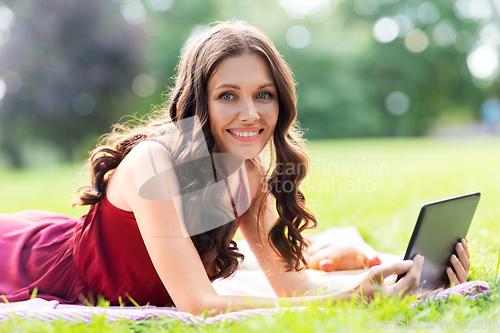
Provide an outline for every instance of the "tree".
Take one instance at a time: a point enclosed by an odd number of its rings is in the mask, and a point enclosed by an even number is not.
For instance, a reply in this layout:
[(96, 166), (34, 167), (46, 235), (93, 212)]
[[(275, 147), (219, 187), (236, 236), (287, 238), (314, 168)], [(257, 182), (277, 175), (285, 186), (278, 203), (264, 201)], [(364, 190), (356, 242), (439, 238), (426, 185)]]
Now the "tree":
[(11, 165), (21, 168), (23, 161), (20, 153), (22, 144), (41, 141), (58, 147), (66, 160), (72, 160), (74, 149), (89, 137), (109, 131), (110, 125), (124, 115), (123, 102), (131, 98), (131, 87), (133, 78), (140, 73), (142, 65), (142, 52), (145, 47), (143, 30), (126, 23), (120, 15), (117, 5), (107, 1), (92, 0), (84, 1), (47, 1), (21, 0), (11, 4), (16, 19), (12, 27), (10, 40), (0, 48), (0, 74), (6, 77), (7, 87), (17, 84), (8, 78), (21, 80), (19, 89), (6, 94), (0, 109), (0, 124), (4, 130), (0, 146), (8, 155)]

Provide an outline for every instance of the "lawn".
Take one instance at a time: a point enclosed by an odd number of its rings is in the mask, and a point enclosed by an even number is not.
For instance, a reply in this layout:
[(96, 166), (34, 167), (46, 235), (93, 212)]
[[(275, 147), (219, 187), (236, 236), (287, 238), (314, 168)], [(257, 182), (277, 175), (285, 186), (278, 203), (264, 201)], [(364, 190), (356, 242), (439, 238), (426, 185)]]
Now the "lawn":
[[(176, 331), (277, 331), (281, 332), (338, 331), (352, 332), (367, 329), (381, 321), (399, 321), (409, 326), (413, 323), (438, 320), (442, 322), (500, 321), (500, 305), (497, 278), (497, 262), (500, 245), (496, 224), (500, 216), (500, 172), (500, 138), (454, 139), (422, 139), (383, 139), (316, 141), (309, 144), (311, 163), (310, 175), (303, 185), (309, 207), (317, 216), (320, 230), (335, 226), (356, 226), (367, 242), (377, 250), (399, 254), (405, 251), (421, 205), (426, 202), (477, 191), (483, 194), (469, 234), (473, 265), (471, 269), (470, 280), (479, 279), (488, 281), (493, 292), (488, 296), (471, 302), (455, 298), (440, 304), (429, 304), (410, 309), (412, 297), (399, 301), (388, 298), (380, 298), (368, 304), (342, 303), (330, 308), (322, 309), (314, 305), (304, 311), (290, 311), (264, 318), (255, 318), (203, 327), (179, 323), (171, 320), (149, 320), (139, 323), (132, 322), (106, 323), (98, 319), (91, 324), (55, 322), (50, 323), (11, 320), (1, 325), (6, 332), (32, 330), (75, 332), (89, 329), (103, 332)], [(81, 164), (46, 167), (21, 171), (2, 170), (0, 174), (0, 212), (8, 213), (24, 209), (43, 209), (78, 216), (85, 214), (86, 208), (72, 209), (69, 203), (82, 179), (78, 174)]]

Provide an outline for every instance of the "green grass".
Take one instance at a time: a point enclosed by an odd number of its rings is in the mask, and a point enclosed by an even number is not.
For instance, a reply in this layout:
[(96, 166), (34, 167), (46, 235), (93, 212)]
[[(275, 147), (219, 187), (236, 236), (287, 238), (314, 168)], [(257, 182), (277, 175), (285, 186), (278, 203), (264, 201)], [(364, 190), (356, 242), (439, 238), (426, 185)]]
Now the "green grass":
[(79, 174), (83, 163), (70, 165), (48, 165), (38, 168), (32, 168), (20, 170), (0, 169), (0, 213), (11, 213), (22, 210), (31, 209), (38, 209), (51, 211), (74, 216), (80, 216), (86, 213), (88, 208), (80, 207), (76, 206), (72, 208), (71, 203), (78, 187), (84, 183), (85, 177)]
[[(12, 319), (0, 325), (0, 331), (26, 331), (79, 332), (86, 330), (105, 332), (183, 332), (187, 331), (230, 332), (252, 331), (307, 332), (354, 332), (368, 329), (367, 323), (401, 320), (405, 323), (438, 320), (452, 322), (477, 320), (500, 321), (500, 303), (497, 278), (500, 243), (497, 227), (500, 216), (500, 139), (484, 138), (480, 139), (388, 139), (316, 141), (309, 145), (313, 168), (303, 187), (309, 207), (317, 216), (320, 230), (335, 226), (355, 225), (366, 240), (377, 250), (399, 254), (405, 251), (421, 205), (426, 202), (477, 191), (483, 194), (469, 236), (472, 257), (471, 280), (480, 279), (489, 281), (492, 293), (475, 301), (466, 301), (458, 297), (439, 304), (423, 304), (414, 309), (409, 308), (413, 297), (399, 301), (389, 298), (379, 298), (369, 304), (342, 303), (322, 310), (314, 305), (303, 311), (289, 311), (268, 317), (251, 318), (237, 322), (226, 322), (209, 326), (189, 325), (167, 319), (138, 322), (123, 321), (116, 323), (106, 323), (98, 317), (92, 324), (57, 322), (44, 322)], [(80, 164), (21, 171), (2, 170), (0, 174), (0, 212), (8, 213), (24, 209), (44, 209), (77, 216), (85, 213), (85, 209), (74, 210), (69, 204), (81, 180), (78, 175)], [(446, 328), (442, 331), (457, 331)]]

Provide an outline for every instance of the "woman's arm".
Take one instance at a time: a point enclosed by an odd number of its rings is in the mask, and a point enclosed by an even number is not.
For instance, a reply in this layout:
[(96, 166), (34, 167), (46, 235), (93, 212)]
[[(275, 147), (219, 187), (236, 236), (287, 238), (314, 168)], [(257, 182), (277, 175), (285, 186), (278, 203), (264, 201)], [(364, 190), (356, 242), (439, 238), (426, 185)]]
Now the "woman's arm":
[[(145, 244), (154, 266), (166, 289), (179, 310), (200, 314), (207, 310), (213, 310), (217, 313), (222, 313), (232, 309), (240, 309), (273, 306), (280, 304), (297, 305), (317, 301), (325, 302), (329, 300), (329, 296), (313, 296), (302, 298), (279, 298), (228, 296), (219, 296), (212, 286), (199, 256), (190, 238), (181, 237), (184, 233), (173, 200), (153, 200), (145, 199), (140, 196), (135, 182), (134, 163), (150, 159), (153, 155), (168, 160), (168, 153), (160, 144), (153, 142), (143, 142), (134, 148), (122, 162), (113, 177), (120, 177), (113, 180), (115, 184), (122, 184), (121, 191), (127, 204), (134, 212), (137, 223)], [(284, 281), (287, 287), (281, 290), (297, 290), (296, 295), (304, 290), (300, 286), (308, 281), (305, 274), (289, 273), (280, 273), (281, 266), (273, 264), (271, 260), (262, 260), (262, 254), (260, 256), (265, 268), (287, 276), (299, 276), (294, 279), (288, 278)], [(418, 285), (412, 285), (408, 276), (413, 276), (418, 270), (418, 264), (414, 266), (407, 276), (399, 282), (401, 287), (407, 290), (414, 290)], [(354, 291), (344, 291), (332, 295), (334, 300), (356, 296), (361, 290), (361, 285)], [(386, 274), (409, 271), (401, 262), (378, 273)], [(169, 186), (178, 187), (178, 182), (170, 177), (166, 180)], [(278, 287), (278, 281), (271, 276), (273, 286)], [(374, 286), (374, 282), (365, 280), (366, 285)], [(298, 284), (299, 288), (293, 287), (294, 282)], [(245, 230), (246, 235), (249, 236), (249, 230)]]
[[(173, 200), (155, 200), (145, 199), (140, 196), (136, 185), (137, 167), (146, 161), (150, 161), (151, 155), (163, 162), (169, 163), (168, 153), (161, 145), (154, 142), (143, 142), (137, 146), (128, 154), (112, 177), (115, 184), (121, 184), (121, 191), (127, 204), (133, 211), (141, 234), (153, 264), (160, 278), (175, 304), (179, 310), (200, 314), (207, 310), (214, 310), (218, 313), (226, 312), (229, 308), (238, 309), (250, 308), (262, 306), (273, 306), (280, 303), (283, 299), (273, 298), (230, 296), (219, 296), (215, 291), (208, 277), (197, 251), (190, 238), (186, 237), (179, 217), (182, 219), (182, 214), (177, 214), (176, 207)], [(171, 198), (171, 188), (178, 188), (178, 182), (170, 176), (166, 183)], [(290, 299), (291, 304), (299, 304), (300, 299)]]
[[(275, 207), (274, 197), (270, 194), (266, 199), (261, 210), (260, 225), (257, 227), (257, 219), (259, 199), (257, 199), (251, 207), (242, 217), (240, 228), (250, 247), (272, 287), (278, 296), (297, 296), (305, 293), (316, 295), (320, 289), (324, 293), (331, 293), (339, 290), (339, 286), (335, 286), (328, 282), (335, 280), (322, 278), (316, 279), (309, 276), (305, 270), (298, 272), (286, 272), (284, 264), (269, 243), (268, 236), (269, 232), (278, 218)], [(381, 287), (376, 285), (382, 283), (381, 274), (385, 277), (392, 274), (399, 274), (403, 271), (408, 272), (406, 281), (401, 280), (397, 285), (390, 286), (382, 292), (392, 293), (401, 291), (405, 292), (415, 290), (419, 287), (419, 281), (423, 260), (420, 256), (417, 260), (417, 265), (411, 270), (411, 261), (404, 262), (402, 261), (373, 267), (364, 274), (352, 280), (351, 286), (347, 289), (344, 284), (341, 288), (346, 290), (337, 294), (350, 293), (358, 294), (363, 291), (365, 296), (371, 297)], [(261, 182), (252, 167), (247, 169), (252, 197), (256, 197)]]

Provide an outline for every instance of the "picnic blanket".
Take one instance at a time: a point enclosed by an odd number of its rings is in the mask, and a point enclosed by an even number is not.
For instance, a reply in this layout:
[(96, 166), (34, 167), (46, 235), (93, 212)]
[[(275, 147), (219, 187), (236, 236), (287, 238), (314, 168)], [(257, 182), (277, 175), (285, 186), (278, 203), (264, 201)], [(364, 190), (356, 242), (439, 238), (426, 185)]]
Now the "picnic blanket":
[[(61, 304), (55, 300), (51, 301), (35, 298), (27, 301), (4, 303), (0, 303), (0, 321), (6, 320), (11, 317), (22, 319), (56, 320), (61, 319), (76, 321), (92, 322), (95, 316), (105, 317), (107, 321), (117, 321), (121, 319), (136, 320), (142, 320), (150, 318), (170, 318), (188, 323), (204, 324), (213, 324), (221, 321), (232, 320), (238, 320), (249, 317), (272, 315), (281, 311), (299, 311), (305, 307), (283, 308), (262, 308), (231, 312), (210, 317), (196, 316), (192, 314), (179, 311), (174, 307), (143, 306), (139, 307), (127, 306), (122, 307), (118, 306), (100, 307)], [(255, 258), (245, 242), (239, 241), (238, 245), (245, 256), (245, 262), (232, 278), (215, 281), (212, 285), (219, 295), (260, 296), (275, 297), (276, 295), (266, 278), (263, 271), (259, 269)], [(356, 228), (350, 227), (346, 228), (332, 228), (315, 236), (311, 241), (316, 242), (327, 242), (346, 243), (356, 246), (369, 257), (376, 255), (384, 261), (397, 260), (396, 256), (377, 252), (363, 240)], [(417, 306), (418, 302), (436, 299), (445, 300), (452, 295), (462, 295), (471, 300), (489, 292), (489, 284), (483, 281), (471, 281), (438, 292), (418, 300), (411, 307)], [(318, 279), (323, 279), (330, 282), (334, 281), (339, 290), (351, 287), (361, 279), (366, 271), (362, 270), (326, 273), (309, 269), (308, 274)]]

